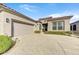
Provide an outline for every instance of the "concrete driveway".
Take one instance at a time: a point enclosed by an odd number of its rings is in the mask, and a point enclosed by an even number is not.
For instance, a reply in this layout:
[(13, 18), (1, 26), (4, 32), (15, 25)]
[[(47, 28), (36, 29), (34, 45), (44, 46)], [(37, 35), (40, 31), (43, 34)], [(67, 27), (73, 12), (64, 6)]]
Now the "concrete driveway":
[(72, 37), (59, 35), (55, 35), (41, 34), (31, 34), (24, 36), (21, 38), (17, 40), (17, 42), (14, 47), (4, 54), (5, 55), (64, 55), (75, 54), (79, 54), (79, 38)]

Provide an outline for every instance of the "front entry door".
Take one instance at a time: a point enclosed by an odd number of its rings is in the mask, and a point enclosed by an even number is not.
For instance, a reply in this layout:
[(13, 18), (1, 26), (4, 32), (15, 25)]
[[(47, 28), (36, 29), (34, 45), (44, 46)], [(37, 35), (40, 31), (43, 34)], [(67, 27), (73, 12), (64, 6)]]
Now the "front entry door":
[(48, 29), (48, 24), (46, 23), (47, 24), (42, 24), (43, 28), (43, 31), (47, 31)]

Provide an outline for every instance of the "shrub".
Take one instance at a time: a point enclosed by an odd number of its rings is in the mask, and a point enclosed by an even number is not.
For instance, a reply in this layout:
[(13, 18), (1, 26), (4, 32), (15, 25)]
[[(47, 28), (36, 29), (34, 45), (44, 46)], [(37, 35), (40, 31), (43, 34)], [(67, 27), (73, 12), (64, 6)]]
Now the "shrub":
[(66, 30), (65, 35), (70, 36), (72, 33), (73, 32), (67, 31)]
[(40, 33), (42, 31), (34, 31), (34, 33)]
[(67, 31), (64, 33), (72, 34), (72, 32), (68, 31)]
[(58, 31), (48, 31), (43, 33), (47, 34), (51, 34), (62, 35), (68, 35), (68, 37), (71, 33), (72, 32), (68, 32)]
[(13, 46), (13, 42), (11, 38), (11, 37), (6, 36), (2, 35), (0, 35), (0, 54), (4, 53), (5, 52), (10, 48), (11, 48), (12, 44)]

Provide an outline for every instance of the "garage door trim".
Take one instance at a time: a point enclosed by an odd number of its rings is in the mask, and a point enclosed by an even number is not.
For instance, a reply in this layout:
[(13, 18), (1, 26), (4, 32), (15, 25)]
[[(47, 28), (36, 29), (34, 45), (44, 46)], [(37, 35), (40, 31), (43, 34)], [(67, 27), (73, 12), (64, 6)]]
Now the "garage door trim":
[(34, 24), (29, 23), (22, 21), (17, 20), (15, 19), (11, 19), (11, 37), (14, 37), (14, 22), (23, 24), (31, 26), (34, 26)]

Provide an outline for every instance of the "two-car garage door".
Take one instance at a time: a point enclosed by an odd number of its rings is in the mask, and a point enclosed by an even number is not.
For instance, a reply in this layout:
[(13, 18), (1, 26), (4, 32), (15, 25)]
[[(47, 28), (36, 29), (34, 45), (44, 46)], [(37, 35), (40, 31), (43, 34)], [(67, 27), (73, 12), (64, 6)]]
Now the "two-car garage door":
[(28, 35), (32, 33), (33, 33), (33, 26), (21, 23), (15, 22), (13, 22), (13, 29), (12, 27), (13, 31), (13, 36), (16, 37)]

